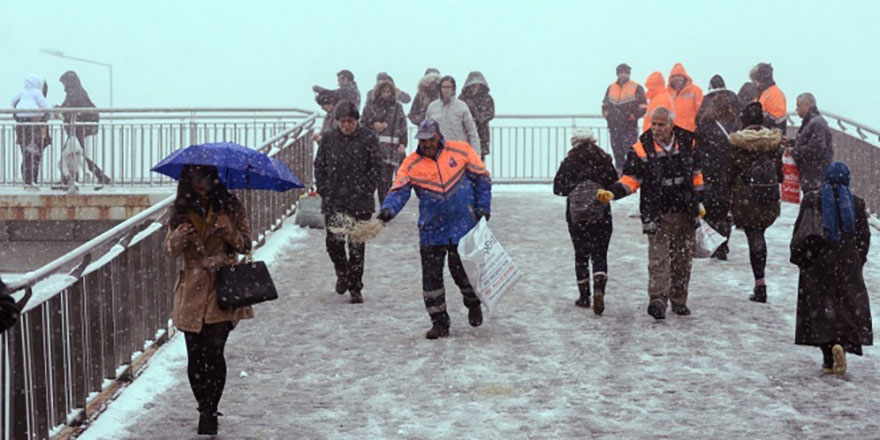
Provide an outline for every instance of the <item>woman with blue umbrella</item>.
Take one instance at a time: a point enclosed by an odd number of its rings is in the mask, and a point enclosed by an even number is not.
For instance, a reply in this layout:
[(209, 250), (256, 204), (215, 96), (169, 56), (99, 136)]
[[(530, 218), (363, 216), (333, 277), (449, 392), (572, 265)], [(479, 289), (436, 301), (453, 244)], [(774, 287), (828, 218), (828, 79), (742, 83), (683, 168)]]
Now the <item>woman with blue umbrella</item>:
[(302, 186), (290, 170), (282, 163), (256, 151), (232, 143), (196, 145), (175, 152), (152, 169), (178, 179), (177, 197), (171, 209), (169, 227), (163, 246), (165, 254), (172, 258), (183, 257), (183, 266), (174, 291), (173, 310), (173, 323), (184, 335), (187, 347), (189, 381), (198, 405), (199, 417), (198, 434), (215, 435), (218, 429), (218, 405), (224, 390), (227, 371), (224, 354), (227, 337), (239, 320), (253, 318), (254, 312), (250, 306), (221, 309), (218, 303), (216, 285), (218, 268), (236, 263), (237, 254), (250, 253), (252, 244), (251, 232), (245, 207), (228, 189), (232, 188), (284, 190)]

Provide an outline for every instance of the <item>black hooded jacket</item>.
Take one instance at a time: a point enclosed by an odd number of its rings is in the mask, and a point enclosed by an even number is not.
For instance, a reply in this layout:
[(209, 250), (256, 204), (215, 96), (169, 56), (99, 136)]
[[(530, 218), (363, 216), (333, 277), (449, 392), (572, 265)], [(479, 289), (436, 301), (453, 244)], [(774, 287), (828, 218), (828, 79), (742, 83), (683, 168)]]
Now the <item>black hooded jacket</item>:
[[(59, 106), (63, 108), (85, 108), (89, 107), (94, 108), (95, 104), (91, 101), (88, 94), (84, 89), (77, 74), (73, 71), (66, 71), (60, 78), (60, 82), (63, 84), (66, 95), (64, 102)], [(71, 122), (91, 124), (96, 124), (99, 120), (99, 116), (97, 112), (81, 112), (79, 113), (64, 113), (62, 117), (65, 124), (65, 131), (70, 136), (74, 135)], [(97, 134), (97, 125), (78, 126), (76, 131), (78, 135), (83, 135), (88, 136)]]

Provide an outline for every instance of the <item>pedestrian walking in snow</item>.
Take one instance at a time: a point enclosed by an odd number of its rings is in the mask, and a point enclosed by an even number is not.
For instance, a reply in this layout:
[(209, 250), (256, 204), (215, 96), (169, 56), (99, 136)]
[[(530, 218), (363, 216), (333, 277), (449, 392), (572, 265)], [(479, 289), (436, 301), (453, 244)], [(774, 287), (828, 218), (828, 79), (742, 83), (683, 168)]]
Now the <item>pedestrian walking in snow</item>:
[(833, 158), (832, 135), (826, 119), (818, 111), (815, 97), (810, 93), (803, 93), (797, 97), (796, 104), (797, 113), (802, 119), (802, 124), (798, 131), (792, 152), (799, 171), (801, 189), (805, 193), (819, 189), (822, 184), (827, 167), (831, 164)]
[[(370, 105), (371, 101), (374, 99), (375, 95), (376, 86), (383, 82), (390, 82), (393, 86), (395, 83), (392, 77), (385, 72), (378, 72), (376, 79), (376, 84), (373, 89), (369, 90), (367, 94), (367, 100), (364, 107), (365, 108)], [(395, 86), (394, 89), (394, 99), (401, 104), (406, 104), (410, 103), (412, 99), (410, 95)]]
[(224, 350), (228, 336), (239, 320), (253, 318), (254, 312), (250, 306), (223, 310), (218, 304), (216, 284), (217, 268), (236, 263), (236, 255), (250, 253), (252, 240), (247, 214), (243, 205), (221, 182), (216, 167), (188, 165), (182, 171), (177, 190), (177, 196), (170, 214), (169, 228), (163, 243), (164, 254), (172, 258), (183, 257), (183, 266), (174, 290), (173, 311), (173, 323), (184, 335), (187, 348), (189, 381), (200, 412), (198, 434), (216, 435), (218, 428), (218, 406), (225, 387), (227, 372)]
[(602, 103), (602, 114), (606, 120), (610, 136), (611, 145), (614, 156), (614, 163), (618, 173), (623, 167), (626, 153), (638, 139), (638, 119), (645, 115), (647, 107), (647, 100), (644, 88), (630, 78), (631, 69), (629, 65), (622, 63), (616, 67), (617, 80), (608, 87)]
[(377, 136), (371, 130), (358, 124), (359, 114), (354, 103), (343, 101), (338, 104), (336, 112), (339, 128), (325, 135), (317, 151), (314, 163), (314, 174), (316, 188), (322, 199), (321, 213), (325, 215), (326, 234), (326, 247), (337, 276), (335, 289), (338, 294), (350, 293), (350, 302), (356, 305), (363, 302), (362, 292), (365, 251), (365, 243), (337, 232), (352, 221), (368, 221), (375, 210), (374, 196), (382, 166)]
[[(710, 81), (710, 91), (704, 98), (696, 118), (695, 144), (697, 153), (700, 157), (705, 181), (704, 204), (707, 213), (704, 220), (723, 236), (729, 238), (731, 231), (731, 221), (729, 216), (730, 202), (730, 183), (728, 179), (727, 168), (730, 152), (729, 134), (736, 130), (741, 107), (739, 100), (735, 93), (726, 89), (723, 78), (716, 74)], [(729, 249), (726, 240), (711, 257), (726, 260)]]
[(589, 308), (591, 304), (590, 267), (592, 262), (594, 299), (593, 308), (595, 315), (601, 315), (605, 308), (605, 288), (608, 277), (607, 253), (612, 233), (612, 218), (610, 205), (598, 203), (595, 196), (597, 189), (607, 189), (619, 179), (613, 164), (611, 156), (599, 147), (594, 134), (589, 128), (580, 128), (575, 130), (571, 139), (572, 147), (560, 166), (554, 179), (554, 194), (567, 197), (566, 212), (566, 219), (575, 254), (575, 271), (579, 296), (575, 303), (579, 307)]
[(768, 63), (760, 63), (754, 67), (754, 80), (758, 95), (756, 101), (760, 103), (765, 113), (765, 126), (772, 129), (776, 129), (785, 134), (787, 127), (787, 108), (785, 96), (781, 90), (776, 84), (773, 77), (773, 67)]
[(489, 219), (491, 203), (491, 180), (488, 172), (474, 149), (465, 142), (447, 140), (442, 136), (439, 124), (428, 117), (419, 126), (416, 137), (419, 141), (418, 149), (406, 158), (399, 169), (395, 183), (382, 206), (377, 218), (386, 223), (398, 214), (406, 204), (413, 189), (419, 199), (419, 239), (422, 273), (423, 296), (425, 305), (433, 326), (426, 334), (426, 338), (433, 339), (449, 336), (450, 318), (447, 312), (443, 276), (443, 270), (448, 254), (449, 270), (463, 296), (464, 304), (468, 309), (468, 320), (470, 325), (476, 327), (482, 324), (482, 313), (481, 304), (464, 270), (457, 248), (459, 240), (476, 225), (480, 218)]
[(368, 100), (361, 122), (364, 127), (373, 131), (379, 141), (378, 150), (382, 163), (379, 174), (378, 191), (379, 204), (383, 202), (394, 180), (394, 174), (406, 154), (407, 136), (406, 118), (403, 107), (397, 100), (395, 84), (388, 80), (380, 80), (371, 93), (374, 99)]
[(686, 304), (687, 300), (696, 229), (699, 224), (699, 218), (706, 214), (701, 202), (704, 182), (699, 157), (695, 152), (693, 133), (675, 125), (672, 110), (661, 107), (652, 112), (652, 130), (644, 132), (628, 153), (621, 178), (607, 190), (599, 189), (596, 198), (603, 203), (629, 196), (641, 187), (640, 206), (643, 232), (649, 236), (648, 265), (649, 279), (648, 292), (650, 300), (647, 313), (656, 319), (664, 319), (668, 301), (672, 303), (671, 310), (678, 315), (687, 315), (691, 313)]
[[(29, 111), (13, 114), (14, 119), (17, 123), (15, 130), (15, 141), (22, 151), (22, 160), (21, 171), (26, 190), (38, 190), (37, 184), (39, 177), (40, 167), (44, 150), (53, 141), (48, 133), (48, 126), (49, 112)], [(36, 75), (29, 75), (25, 81), (24, 88), (12, 99), (11, 104), (14, 109), (31, 110), (48, 109), (49, 105), (45, 99), (48, 89), (47, 85), (43, 78)]]
[[(62, 117), (64, 124), (65, 133), (76, 138), (83, 150), (87, 149), (86, 139), (95, 136), (98, 132), (98, 126), (99, 116), (97, 112), (79, 112), (75, 113), (63, 113)], [(73, 71), (67, 71), (60, 77), (60, 81), (63, 85), (66, 96), (64, 102), (58, 107), (65, 108), (91, 108), (95, 107), (82, 85), (78, 75)], [(85, 155), (85, 151), (83, 151), (84, 161), (90, 172), (94, 175), (97, 182), (101, 185), (112, 183), (112, 179), (104, 173), (98, 165)], [(63, 181), (65, 185), (75, 184), (75, 182)]]
[(482, 73), (478, 71), (471, 71), (468, 76), (459, 98), (462, 101), (468, 106), (476, 125), (479, 138), (481, 151), (480, 152), (481, 158), (485, 163), (485, 157), (490, 154), (490, 133), (489, 122), (495, 118), (495, 105), (494, 100), (490, 94), (490, 89), (486, 80)]
[(408, 116), (411, 123), (417, 126), (425, 119), (428, 105), (432, 102), (440, 97), (440, 72), (435, 68), (427, 68), (418, 85), (418, 90), (412, 103)]
[[(360, 111), (361, 96), (357, 84), (351, 71), (345, 69), (337, 72), (338, 88), (334, 90), (338, 96), (338, 101), (341, 102), (346, 101), (354, 103), (357, 110)], [(311, 88), (317, 94), (327, 90), (332, 90), (316, 85)]]
[[(867, 219), (865, 202), (849, 191), (850, 173), (845, 163), (837, 161), (828, 167), (820, 190), (805, 194), (794, 228), (791, 260), (799, 263), (799, 269), (795, 344), (818, 346), (823, 352), (822, 372), (843, 375), (847, 368), (845, 352), (862, 355), (862, 346), (872, 345), (873, 339), (869, 298), (863, 276), (863, 267), (867, 260), (871, 235)], [(818, 247), (807, 248), (798, 244), (799, 229), (806, 226), (816, 212), (821, 220), (821, 228), (824, 232), (824, 239)]]
[(434, 120), (439, 124), (443, 139), (466, 142), (479, 154), (481, 147), (480, 141), (475, 122), (467, 104), (456, 98), (456, 82), (452, 76), (446, 76), (441, 79), (440, 86), (440, 99), (433, 101), (428, 107), (426, 112), (427, 118)]
[(320, 144), (325, 134), (338, 129), (338, 122), (335, 116), (335, 109), (339, 99), (338, 94), (332, 90), (323, 90), (316, 95), (316, 101), (326, 113), (324, 117), (321, 129), (319, 133), (313, 136), (313, 140), (317, 143)]
[[(780, 199), (779, 184), (782, 180), (781, 145), (782, 134), (777, 130), (768, 129), (764, 125), (764, 113), (760, 103), (752, 102), (745, 107), (741, 114), (741, 123), (745, 128), (730, 135), (730, 158), (726, 167), (727, 179), (730, 183), (732, 201), (730, 208), (732, 219), (736, 227), (744, 230), (748, 244), (750, 262), (755, 282), (750, 301), (764, 303), (767, 299), (767, 289), (765, 279), (765, 270), (767, 258), (767, 247), (765, 239), (765, 232), (775, 221), (780, 214)], [(709, 215), (707, 206), (707, 220)]]

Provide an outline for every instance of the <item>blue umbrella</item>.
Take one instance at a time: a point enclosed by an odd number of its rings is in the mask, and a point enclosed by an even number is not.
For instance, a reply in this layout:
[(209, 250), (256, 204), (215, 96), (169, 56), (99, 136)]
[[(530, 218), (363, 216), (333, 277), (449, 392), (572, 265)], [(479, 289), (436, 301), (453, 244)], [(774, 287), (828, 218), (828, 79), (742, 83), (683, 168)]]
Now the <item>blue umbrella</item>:
[(151, 170), (178, 180), (185, 165), (204, 165), (216, 167), (222, 182), (228, 189), (259, 189), (272, 190), (281, 192), (296, 188), (304, 188), (303, 184), (283, 162), (252, 149), (230, 142), (221, 142), (196, 145), (192, 145), (184, 149), (176, 151), (159, 162)]

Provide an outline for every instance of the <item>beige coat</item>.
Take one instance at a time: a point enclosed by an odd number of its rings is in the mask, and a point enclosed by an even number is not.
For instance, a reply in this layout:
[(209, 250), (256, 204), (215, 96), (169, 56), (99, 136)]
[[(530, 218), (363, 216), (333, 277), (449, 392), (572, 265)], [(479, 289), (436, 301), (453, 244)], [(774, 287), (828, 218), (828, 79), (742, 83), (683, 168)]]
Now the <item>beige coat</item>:
[(169, 229), (163, 244), (164, 253), (173, 259), (183, 255), (184, 264), (179, 274), (174, 290), (173, 309), (173, 323), (179, 330), (199, 333), (205, 324), (253, 318), (254, 312), (250, 306), (226, 310), (219, 309), (215, 284), (217, 268), (234, 263), (236, 254), (246, 253), (251, 243), (250, 227), (243, 206), (237, 202), (233, 213), (229, 215), (230, 227), (222, 229), (215, 228), (213, 220), (209, 222), (202, 243), (194, 244), (187, 241), (173, 230)]

